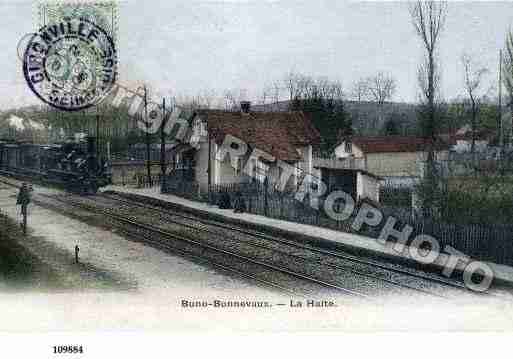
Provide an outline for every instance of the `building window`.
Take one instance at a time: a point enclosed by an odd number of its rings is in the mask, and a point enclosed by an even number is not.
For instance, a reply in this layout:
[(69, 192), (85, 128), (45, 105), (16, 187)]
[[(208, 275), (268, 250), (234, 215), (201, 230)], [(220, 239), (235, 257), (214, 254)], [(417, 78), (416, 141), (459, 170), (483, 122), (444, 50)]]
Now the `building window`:
[(350, 141), (346, 141), (345, 144), (345, 152), (348, 153), (352, 153), (352, 143)]
[(236, 161), (235, 171), (236, 175), (240, 175), (242, 171), (242, 159), (241, 157), (237, 157), (235, 161)]

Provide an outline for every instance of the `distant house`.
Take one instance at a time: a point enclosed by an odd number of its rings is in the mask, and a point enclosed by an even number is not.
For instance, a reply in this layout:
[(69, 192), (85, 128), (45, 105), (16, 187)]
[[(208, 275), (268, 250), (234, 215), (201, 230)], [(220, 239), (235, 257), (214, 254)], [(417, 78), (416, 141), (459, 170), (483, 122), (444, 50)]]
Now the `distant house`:
[(472, 136), (475, 140), (475, 152), (485, 152), (493, 140), (495, 136), (494, 132), (489, 130), (480, 130), (476, 131), (473, 137), (473, 132), (470, 126), (466, 125), (454, 133), (450, 135), (450, 140), (452, 145), (451, 150), (452, 150), (458, 153), (463, 153), (470, 152), (472, 147)]
[[(296, 168), (287, 185), (291, 188), (295, 188), (306, 173), (312, 173), (312, 148), (320, 143), (320, 137), (318, 132), (307, 117), (301, 112), (251, 112), (249, 102), (240, 111), (235, 112), (216, 110), (200, 110), (195, 113), (191, 121), (191, 131), (189, 135), (189, 145), (182, 147), (178, 156), (178, 166), (188, 173), (186, 177), (198, 183), (202, 191), (208, 191), (209, 175), (208, 171), (210, 167), (210, 184), (215, 185), (245, 183), (255, 179), (263, 181), (266, 176), (272, 181), (277, 180), (281, 174), (276, 160), (281, 160)], [(237, 159), (236, 169), (232, 165), (228, 155), (220, 162), (216, 158), (216, 154), (227, 135), (234, 136), (248, 145), (248, 150), (245, 156)], [(263, 151), (274, 157), (274, 161), (259, 160), (269, 168), (265, 174), (263, 168), (258, 167), (258, 161), (249, 158), (250, 152), (255, 149)], [(255, 161), (253, 168), (254, 173), (248, 174), (244, 173), (243, 168), (248, 160)]]
[[(372, 174), (386, 179), (395, 180), (406, 183), (406, 178), (418, 178), (423, 176), (423, 163), (425, 163), (428, 154), (426, 150), (429, 144), (425, 139), (417, 137), (407, 136), (384, 136), (362, 137), (355, 136), (351, 138), (341, 141), (334, 151), (336, 158), (348, 160), (353, 159), (358, 159), (360, 163), (364, 163), (359, 167)], [(448, 158), (448, 146), (440, 141), (435, 144), (435, 159), (440, 161)]]

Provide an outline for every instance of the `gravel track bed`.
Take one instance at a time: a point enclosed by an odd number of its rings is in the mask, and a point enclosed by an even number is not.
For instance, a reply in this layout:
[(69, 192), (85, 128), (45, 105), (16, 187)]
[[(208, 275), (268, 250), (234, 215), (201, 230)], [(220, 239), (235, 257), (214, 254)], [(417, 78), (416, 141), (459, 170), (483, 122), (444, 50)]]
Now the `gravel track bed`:
[[(231, 233), (227, 229), (196, 222), (192, 220), (160, 211), (146, 210), (138, 206), (129, 204), (99, 196), (89, 198), (85, 197), (74, 197), (73, 200), (79, 205), (83, 204), (109, 212), (116, 215), (122, 215), (135, 221), (145, 223), (179, 235), (195, 238), (206, 244), (241, 255), (256, 258), (265, 263), (281, 266), (316, 279), (329, 282), (368, 296), (404, 294), (407, 290), (409, 295), (418, 295), (420, 290), (425, 291), (429, 288), (434, 288), (428, 283), (420, 283), (415, 287), (389, 282), (393, 280), (401, 280), (402, 278), (389, 278), (395, 273), (386, 273), (373, 270), (368, 266), (358, 265), (349, 261), (338, 260), (309, 250), (288, 245), (274, 241), (264, 239), (233, 231)], [(434, 292), (433, 295), (440, 296), (446, 295)], [(66, 195), (65, 200), (69, 201), (70, 197)], [(410, 278), (406, 278), (410, 280), (410, 285), (414, 281)]]
[(289, 241), (280, 239), (276, 240), (220, 227), (214, 224), (210, 225), (199, 222), (175, 212), (157, 208), (145, 209), (134, 203), (131, 207), (123, 197), (110, 195), (95, 198), (95, 202), (102, 202), (107, 205), (114, 205), (113, 199), (126, 203), (120, 203), (120, 208), (126, 208), (146, 215), (149, 211), (163, 221), (167, 222), (172, 221), (185, 226), (205, 231), (215, 235), (247, 243), (254, 246), (267, 248), (290, 257), (300, 258), (308, 261), (323, 269), (330, 268), (334, 270), (350, 271), (358, 280), (369, 279), (382, 280), (393, 286), (420, 291), (437, 296), (441, 295), (446, 296), (452, 295), (459, 296), (464, 292), (460, 289), (416, 276), (380, 268), (367, 264), (314, 251), (306, 247), (285, 243)]
[[(62, 201), (45, 196), (44, 201), (35, 201), (39, 205), (51, 208), (60, 212), (79, 217), (84, 214), (89, 221), (93, 220), (97, 224), (107, 227), (125, 235), (134, 240), (148, 242), (155, 246), (165, 250), (176, 251), (196, 257), (201, 257), (202, 261), (216, 265), (242, 276), (272, 287), (288, 294), (312, 298), (341, 298), (341, 294), (355, 295), (364, 298), (361, 294), (345, 291), (340, 288), (331, 288), (307, 278), (303, 279), (291, 274), (256, 263), (250, 263), (246, 259), (229, 256), (219, 253), (220, 248), (216, 251), (179, 240), (170, 240), (169, 235), (159, 234), (152, 229), (144, 229), (139, 226), (98, 213), (93, 214), (94, 208), (87, 208), (83, 202), (70, 200), (71, 196), (66, 196), (66, 201), (70, 203), (68, 208), (64, 207)], [(74, 205), (83, 207), (78, 209)]]

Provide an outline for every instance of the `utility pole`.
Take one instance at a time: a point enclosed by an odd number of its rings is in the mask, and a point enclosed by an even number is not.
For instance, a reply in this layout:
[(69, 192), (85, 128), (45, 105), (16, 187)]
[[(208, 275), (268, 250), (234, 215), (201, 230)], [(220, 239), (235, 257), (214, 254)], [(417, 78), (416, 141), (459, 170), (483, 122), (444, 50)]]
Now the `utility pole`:
[(499, 115), (498, 121), (500, 144), (500, 158), (501, 160), (503, 155), (504, 149), (504, 136), (502, 116), (502, 50), (501, 48), (499, 55), (499, 67), (498, 100), (498, 117)]
[(145, 84), (144, 89), (144, 103), (145, 117), (144, 122), (145, 120), (146, 136), (146, 154), (147, 176), (147, 180), (150, 187), (152, 186), (151, 174), (150, 153), (150, 141), (149, 126), (147, 108), (147, 89)]
[(99, 150), (100, 144), (100, 132), (99, 134), (100, 128), (100, 116), (98, 112), (97, 111), (96, 120), (96, 158), (99, 159), (100, 155), (100, 148)]
[(166, 110), (165, 97), (163, 100), (162, 107), (163, 105), (162, 114), (163, 114), (162, 119), (162, 123), (160, 129), (161, 144), (160, 153), (161, 180), (161, 192), (166, 191), (166, 166), (167, 168), (166, 162), (165, 139), (165, 128), (167, 120)]
[(212, 200), (211, 191), (211, 168), (212, 170), (211, 161), (211, 154), (212, 150), (211, 139), (211, 134), (209, 129), (207, 127), (208, 143), (208, 164), (207, 168), (208, 182), (208, 201), (211, 205)]

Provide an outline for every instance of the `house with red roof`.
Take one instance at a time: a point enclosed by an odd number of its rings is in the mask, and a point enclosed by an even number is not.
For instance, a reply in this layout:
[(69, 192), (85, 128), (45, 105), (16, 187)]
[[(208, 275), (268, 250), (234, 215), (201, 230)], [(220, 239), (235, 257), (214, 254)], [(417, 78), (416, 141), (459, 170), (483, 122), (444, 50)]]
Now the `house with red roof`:
[[(410, 136), (353, 136), (352, 138), (344, 140), (335, 148), (335, 155), (337, 159), (346, 161), (357, 160), (363, 170), (367, 171), (377, 176), (388, 178), (418, 178), (423, 176), (423, 164), (426, 160), (430, 144), (425, 138)], [(448, 159), (449, 145), (439, 141), (434, 144), (435, 150), (435, 159), (439, 161)]]
[(449, 135), (450, 140), (452, 145), (452, 150), (458, 153), (463, 153), (470, 152), (472, 148), (472, 142), (474, 139), (475, 149), (476, 152), (485, 152), (489, 146), (494, 140), (496, 135), (494, 131), (485, 129), (480, 129), (473, 132), (470, 125), (466, 125), (461, 128), (454, 133)]
[[(209, 177), (211, 185), (220, 185), (250, 182), (253, 178), (263, 181), (266, 176), (276, 180), (281, 174), (282, 170), (277, 161), (293, 166), (294, 170), (287, 184), (291, 189), (297, 186), (303, 176), (312, 171), (312, 149), (320, 143), (319, 133), (307, 116), (301, 112), (251, 112), (249, 103), (242, 106), (242, 111), (200, 110), (194, 113), (191, 122), (188, 146), (183, 147), (179, 155), (181, 164), (188, 163), (188, 178), (198, 183), (202, 191), (208, 191)], [(227, 135), (237, 138), (247, 145), (248, 149), (246, 154), (237, 158), (234, 164), (229, 155), (220, 160), (217, 155)], [(265, 152), (270, 158), (250, 158), (251, 153), (256, 149)], [(249, 174), (244, 171), (247, 161), (256, 161), (251, 167), (254, 173)]]

